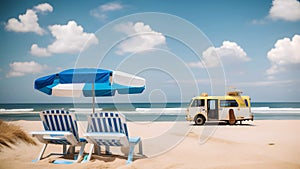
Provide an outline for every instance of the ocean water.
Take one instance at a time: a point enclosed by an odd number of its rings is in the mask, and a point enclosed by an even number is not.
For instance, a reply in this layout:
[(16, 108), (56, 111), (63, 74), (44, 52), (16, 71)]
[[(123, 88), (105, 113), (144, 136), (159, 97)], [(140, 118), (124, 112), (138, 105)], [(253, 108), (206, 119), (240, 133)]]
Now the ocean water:
[[(185, 121), (185, 113), (188, 103), (120, 103), (116, 104), (110, 103), (101, 103), (96, 105), (96, 111), (119, 111), (123, 113), (126, 117), (128, 121)], [(86, 103), (77, 104), (69, 103), (42, 103), (36, 104), (26, 103), (24, 104), (0, 104), (0, 119), (8, 121), (21, 120), (33, 120), (38, 121), (40, 120), (39, 113), (41, 111), (51, 109), (63, 109), (75, 112), (78, 120), (86, 120), (87, 114), (92, 113), (92, 104)], [(254, 115), (254, 120), (300, 120), (300, 102), (252, 102), (251, 105), (251, 110)]]

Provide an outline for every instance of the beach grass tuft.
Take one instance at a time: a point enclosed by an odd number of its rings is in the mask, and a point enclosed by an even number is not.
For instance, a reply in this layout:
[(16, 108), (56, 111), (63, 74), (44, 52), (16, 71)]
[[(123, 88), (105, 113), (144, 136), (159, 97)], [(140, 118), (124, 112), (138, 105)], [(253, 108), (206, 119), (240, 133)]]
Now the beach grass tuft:
[(36, 145), (37, 145), (35, 141), (26, 133), (20, 127), (13, 124), (10, 124), (1, 120), (0, 121), (0, 152), (3, 147), (7, 147), (12, 148), (11, 145), (13, 145), (19, 142), (20, 141), (22, 141), (29, 144)]

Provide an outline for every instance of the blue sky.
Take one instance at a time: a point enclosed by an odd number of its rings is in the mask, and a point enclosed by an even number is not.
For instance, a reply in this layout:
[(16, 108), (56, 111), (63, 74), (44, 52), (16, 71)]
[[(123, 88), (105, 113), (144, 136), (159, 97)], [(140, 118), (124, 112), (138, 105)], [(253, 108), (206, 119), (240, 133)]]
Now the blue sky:
[[(244, 1), (232, 0), (224, 1), (218, 0), (204, 1), (70, 1), (2, 1), (0, 13), (0, 59), (0, 103), (47, 102), (72, 102), (73, 98), (62, 98), (47, 96), (33, 89), (33, 83), (36, 78), (79, 66), (126, 70), (130, 73), (134, 73), (147, 79), (147, 90), (140, 96), (129, 96), (132, 102), (166, 101), (170, 102), (187, 101), (192, 97), (203, 92), (218, 93), (216, 87), (210, 83), (222, 83), (225, 87), (234, 86), (252, 97), (252, 101), (300, 101), (300, 83), (299, 79), (300, 67), (300, 2), (296, 0), (263, 0)], [(99, 102), (123, 101), (128, 96), (116, 96), (112, 98), (98, 98)], [(115, 44), (106, 55), (101, 49), (105, 49), (105, 45), (112, 43), (125, 37), (129, 38)], [(221, 79), (211, 80), (215, 71), (221, 73)], [(193, 42), (185, 46), (180, 40), (184, 40)], [(199, 48), (198, 57), (191, 49)], [(183, 39), (176, 39), (168, 35), (177, 35)], [(150, 13), (144, 12), (156, 12), (161, 14), (154, 16)], [(131, 34), (141, 34), (130, 38)]]

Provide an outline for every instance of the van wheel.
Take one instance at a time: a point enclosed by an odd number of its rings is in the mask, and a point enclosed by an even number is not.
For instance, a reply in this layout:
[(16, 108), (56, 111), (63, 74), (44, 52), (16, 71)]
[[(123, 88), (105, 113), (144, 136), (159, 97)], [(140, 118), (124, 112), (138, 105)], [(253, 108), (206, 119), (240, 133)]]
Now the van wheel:
[(236, 120), (233, 109), (230, 109), (229, 112), (229, 117), (228, 124), (232, 125), (236, 124)]
[(196, 116), (194, 120), (195, 122), (195, 124), (199, 125), (203, 125), (204, 124), (206, 120), (204, 116), (200, 115), (199, 115), (197, 116)]

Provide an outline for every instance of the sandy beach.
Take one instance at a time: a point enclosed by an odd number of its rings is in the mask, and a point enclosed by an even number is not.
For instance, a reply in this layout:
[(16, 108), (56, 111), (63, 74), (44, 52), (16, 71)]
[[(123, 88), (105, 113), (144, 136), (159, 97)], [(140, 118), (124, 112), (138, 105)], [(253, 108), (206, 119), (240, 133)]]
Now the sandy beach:
[[(139, 136), (147, 142), (144, 145), (145, 158), (136, 157), (132, 164), (126, 166), (126, 157), (121, 153), (120, 148), (112, 149), (113, 155), (108, 156), (104, 155), (100, 156), (94, 155), (92, 161), (82, 164), (58, 165), (49, 162), (61, 156), (51, 156), (33, 164), (31, 161), (36, 158), (43, 145), (37, 141), (38, 145), (36, 146), (20, 143), (14, 146), (13, 149), (3, 148), (0, 154), (0, 169), (15, 168), (28, 168), (32, 169), (39, 168), (105, 168), (162, 168), (167, 169), (176, 168), (205, 168), (210, 169), (241, 168), (245, 169), (260, 168), (272, 168), (279, 169), (283, 168), (296, 169), (300, 169), (300, 121), (294, 120), (259, 120), (251, 122), (245, 122), (241, 125), (234, 126), (209, 124), (204, 126), (196, 126), (183, 122), (178, 122), (180, 127), (180, 125), (189, 127), (185, 135), (178, 129), (168, 132), (176, 123), (172, 122), (129, 123), (130, 136)], [(26, 132), (42, 130), (42, 124), (38, 121), (13, 121), (12, 123), (22, 127)], [(61, 146), (50, 145), (45, 154), (61, 151)], [(146, 141), (164, 135), (169, 135), (169, 137), (165, 137), (164, 141), (156, 142), (152, 140), (152, 146)], [(205, 142), (200, 142), (206, 131), (213, 131)], [(163, 145), (168, 145), (168, 143), (172, 144), (168, 150), (162, 151), (164, 149)], [(170, 140), (176, 138), (180, 141), (176, 144)], [(154, 156), (153, 150), (157, 150)], [(85, 152), (89, 149), (88, 145)], [(163, 147), (158, 150), (157, 147)]]

